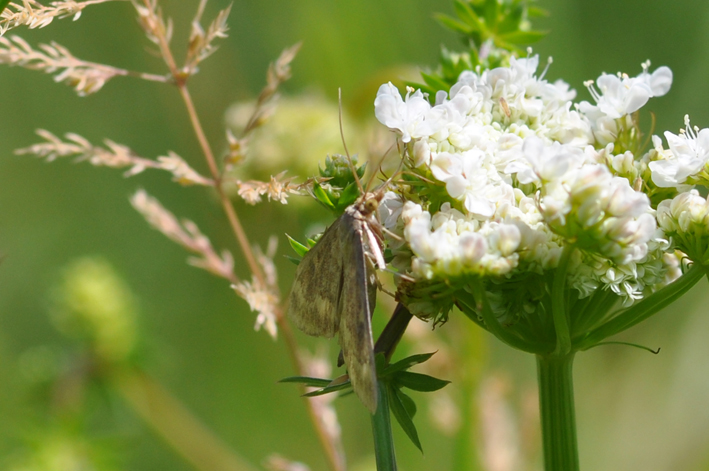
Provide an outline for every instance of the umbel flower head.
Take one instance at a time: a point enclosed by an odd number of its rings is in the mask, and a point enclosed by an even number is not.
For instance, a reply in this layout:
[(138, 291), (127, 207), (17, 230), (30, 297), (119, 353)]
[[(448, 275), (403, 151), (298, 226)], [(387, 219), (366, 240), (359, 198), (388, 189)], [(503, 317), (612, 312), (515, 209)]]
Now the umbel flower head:
[[(438, 91), (433, 98), (409, 86), (404, 97), (390, 82), (380, 87), (375, 102), (375, 116), (405, 143), (402, 155), (408, 168), (403, 183), (385, 197), (380, 206), (380, 219), (393, 236), (389, 241), (394, 267), (408, 276), (400, 278), (398, 296), (417, 316), (443, 322), (454, 304), (475, 321), (522, 349), (541, 353), (554, 350), (556, 341), (552, 311), (559, 295), (563, 300), (571, 338), (581, 342), (595, 327), (680, 277), (679, 253), (669, 238), (681, 227), (704, 225), (702, 233), (709, 233), (707, 210), (691, 217), (678, 215), (681, 205), (695, 205), (696, 194), (680, 194), (699, 182), (709, 181), (705, 168), (709, 159), (709, 130), (685, 130), (678, 136), (665, 132), (670, 150), (663, 149), (660, 137), (653, 137), (653, 149), (643, 150), (638, 113), (650, 98), (668, 93), (673, 75), (667, 66), (651, 70), (647, 61), (638, 76), (602, 74), (596, 81), (585, 82), (595, 103), (573, 101), (577, 93), (561, 80), (551, 82), (544, 79), (549, 65), (540, 73), (538, 55), (524, 58), (509, 56), (505, 66), (463, 72), (451, 89)], [(665, 201), (677, 196), (683, 201)]]

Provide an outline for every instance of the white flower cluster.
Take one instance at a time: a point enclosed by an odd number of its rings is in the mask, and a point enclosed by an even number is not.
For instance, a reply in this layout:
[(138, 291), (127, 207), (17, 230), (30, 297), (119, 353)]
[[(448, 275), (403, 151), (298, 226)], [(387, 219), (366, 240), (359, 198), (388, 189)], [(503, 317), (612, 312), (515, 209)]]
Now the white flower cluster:
[(664, 95), (669, 91), (672, 81), (672, 72), (668, 67), (664, 66), (657, 69), (652, 74), (648, 73), (649, 61), (642, 64), (643, 71), (639, 76), (631, 78), (625, 74), (611, 75), (603, 73), (596, 81), (597, 90), (592, 80), (585, 83), (597, 105), (586, 102), (580, 102), (579, 109), (591, 122), (595, 138), (599, 144), (604, 145), (614, 142), (619, 133), (619, 128), (626, 124), (630, 114), (635, 112), (645, 105), (651, 97)]
[(391, 83), (381, 85), (375, 103), (375, 114), (380, 122), (399, 134), (408, 147), (413, 169), (428, 184), (424, 198), (412, 193), (405, 202), (390, 193), (380, 205), (380, 218), (388, 229), (399, 234), (406, 243), (393, 244), (397, 266), (419, 280), (450, 280), (471, 275), (509, 276), (520, 270), (540, 272), (557, 266), (563, 247), (571, 243), (583, 250), (576, 258), (568, 278), (583, 294), (602, 285), (629, 298), (637, 298), (652, 285), (663, 281), (663, 252), (668, 246), (661, 231), (657, 231), (655, 216), (648, 196), (634, 189), (626, 175), (636, 171), (638, 158), (628, 151), (614, 157), (613, 142), (627, 126), (628, 115), (642, 107), (650, 97), (663, 95), (669, 90), (673, 76), (666, 66), (649, 73), (647, 63), (638, 77), (602, 75), (597, 81), (598, 90), (587, 84), (597, 105), (572, 103), (577, 93), (561, 80), (551, 84), (544, 79), (546, 70), (537, 76), (538, 55), (522, 59), (510, 58), (510, 67), (464, 72), (449, 92), (439, 91), (432, 106), (420, 90), (409, 89), (404, 98)]
[(689, 232), (693, 225), (697, 229), (705, 233), (709, 234), (709, 201), (700, 195), (698, 191), (693, 189), (688, 192), (680, 194), (672, 200), (665, 200), (660, 203), (657, 210), (657, 217), (660, 227), (668, 233), (672, 234), (676, 233)]
[(709, 254), (706, 250), (709, 246), (709, 202), (706, 198), (701, 196), (697, 190), (693, 189), (687, 192), (681, 193), (671, 200), (663, 200), (657, 207), (657, 218), (659, 225), (687, 254), (691, 260), (707, 265), (709, 261)]
[(665, 150), (659, 137), (653, 135), (653, 142), (656, 152), (656, 160), (649, 163), (649, 167), (652, 172), (652, 180), (659, 187), (667, 188), (674, 187), (681, 191), (686, 189), (688, 181), (694, 183), (707, 182), (705, 166), (709, 160), (709, 129), (690, 128), (689, 116), (685, 116), (685, 128), (678, 136), (670, 132), (665, 132), (665, 136), (669, 146), (669, 150)]

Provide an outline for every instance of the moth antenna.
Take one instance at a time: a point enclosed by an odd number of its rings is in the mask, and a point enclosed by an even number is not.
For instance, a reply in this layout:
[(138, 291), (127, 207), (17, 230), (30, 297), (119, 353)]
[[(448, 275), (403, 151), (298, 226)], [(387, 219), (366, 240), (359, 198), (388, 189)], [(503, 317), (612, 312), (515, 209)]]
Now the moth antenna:
[[(382, 170), (382, 164), (384, 160), (393, 147), (393, 143), (386, 151), (383, 155), (379, 161), (378, 166), (378, 172), (385, 176), (386, 176)], [(374, 179), (374, 174), (367, 184), (365, 191), (369, 191), (370, 186)], [(388, 180), (385, 184), (389, 184)]]
[[(381, 188), (386, 188), (388, 185), (394, 178), (394, 177), (398, 175), (402, 167), (404, 162), (404, 158), (402, 157), (396, 170), (384, 183)], [(407, 147), (405, 144), (404, 150), (405, 152), (407, 151)]]
[(402, 174), (407, 174), (416, 177), (420, 180), (426, 183), (433, 184), (437, 184), (437, 182), (419, 175), (412, 172), (408, 172), (404, 171), (406, 172), (402, 172)]
[(349, 153), (345, 140), (343, 128), (342, 108), (342, 97), (341, 88), (338, 88), (339, 119), (339, 125), (342, 143), (346, 154), (349, 165), (358, 187), (361, 193), (364, 195), (365, 191), (358, 176), (355, 168)]

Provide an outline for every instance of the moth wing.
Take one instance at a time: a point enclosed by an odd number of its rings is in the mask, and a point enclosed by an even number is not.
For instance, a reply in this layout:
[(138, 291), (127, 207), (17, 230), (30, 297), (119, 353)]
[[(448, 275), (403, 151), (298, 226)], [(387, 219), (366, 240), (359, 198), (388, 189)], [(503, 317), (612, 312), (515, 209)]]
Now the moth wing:
[(325, 232), (320, 239), (305, 255), (296, 269), (295, 280), (292, 287), (289, 299), (289, 316), (292, 321), (300, 330), (309, 335), (318, 336), (333, 337), (340, 327), (339, 311), (340, 294), (343, 288), (343, 252), (349, 250), (345, 246), (348, 241), (344, 219), (342, 215)]
[(346, 253), (343, 253), (345, 262), (343, 281), (344, 288), (340, 300), (340, 344), (347, 369), (354, 391), (370, 412), (375, 413), (378, 401), (378, 391), (371, 323), (371, 316), (376, 302), (376, 285), (370, 282), (375, 270), (365, 258), (363, 226), (363, 222), (353, 217), (350, 221), (353, 227), (348, 233), (350, 243), (346, 244)]

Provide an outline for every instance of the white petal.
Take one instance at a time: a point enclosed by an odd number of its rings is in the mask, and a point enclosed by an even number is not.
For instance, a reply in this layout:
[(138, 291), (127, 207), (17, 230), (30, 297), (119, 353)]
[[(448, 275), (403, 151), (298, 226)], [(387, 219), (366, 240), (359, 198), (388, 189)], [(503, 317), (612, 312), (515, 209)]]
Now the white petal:
[(663, 96), (668, 92), (672, 84), (673, 78), (673, 74), (670, 68), (663, 65), (653, 72), (650, 77), (649, 84), (652, 90), (653, 96)]
[(443, 182), (447, 182), (452, 176), (461, 175), (463, 168), (462, 162), (459, 156), (451, 154), (447, 152), (441, 152), (432, 160), (430, 168), (434, 177)]

